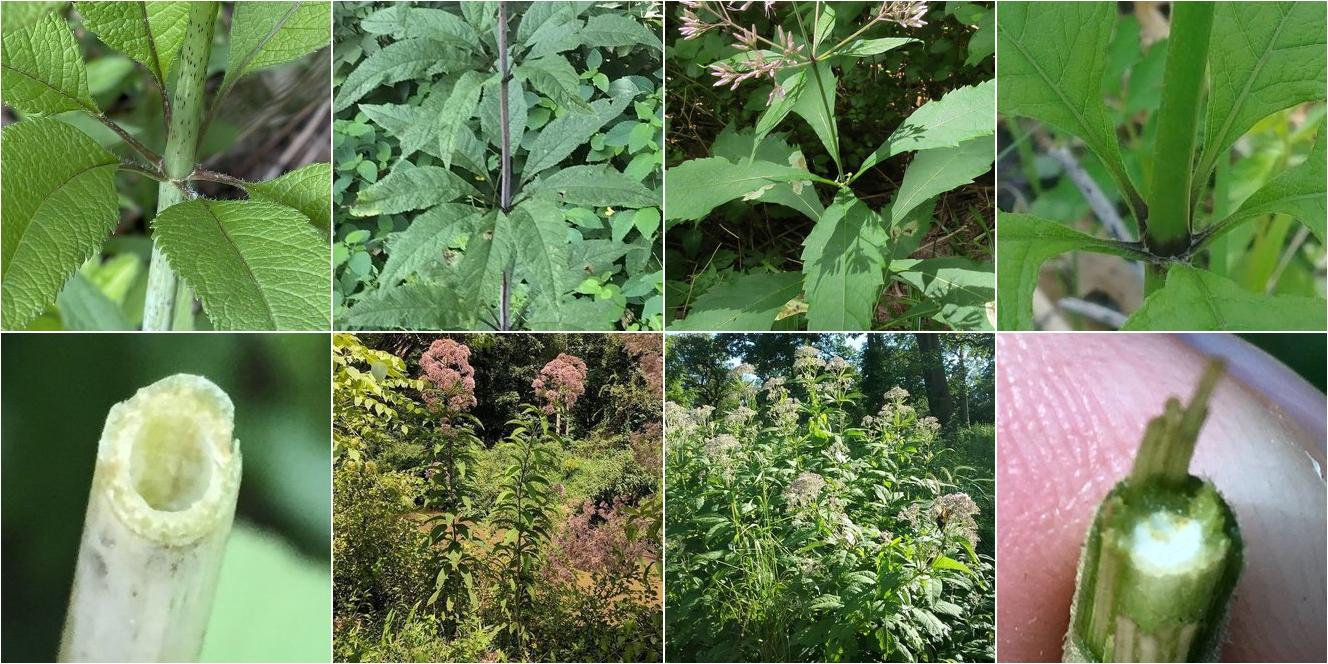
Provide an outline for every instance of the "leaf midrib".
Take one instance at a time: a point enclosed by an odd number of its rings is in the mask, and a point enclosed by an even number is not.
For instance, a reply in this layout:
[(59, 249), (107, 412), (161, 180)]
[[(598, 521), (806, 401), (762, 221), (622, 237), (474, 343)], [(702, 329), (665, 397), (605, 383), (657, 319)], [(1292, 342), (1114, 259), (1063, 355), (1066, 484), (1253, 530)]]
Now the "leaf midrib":
[(0, 280), (6, 279), (14, 262), (13, 258), (19, 255), (29, 235), (29, 231), (32, 227), (32, 221), (37, 218), (57, 192), (69, 185), (72, 180), (95, 169), (108, 167), (115, 169), (116, 163), (102, 163), (90, 166), (73, 173), (49, 192), (29, 217), (16, 246), (10, 260), (5, 261), (2, 272), (0, 272)]
[(271, 324), (270, 329), (277, 329), (277, 322), (266, 292), (250, 267), (243, 254), (224, 226), (219, 217), (213, 212), (210, 201), (203, 201), (203, 207), (208, 216), (215, 222), (225, 244), (233, 250), (250, 281), (253, 283), (255, 289), (259, 294), (264, 306), (262, 310), (267, 317)]

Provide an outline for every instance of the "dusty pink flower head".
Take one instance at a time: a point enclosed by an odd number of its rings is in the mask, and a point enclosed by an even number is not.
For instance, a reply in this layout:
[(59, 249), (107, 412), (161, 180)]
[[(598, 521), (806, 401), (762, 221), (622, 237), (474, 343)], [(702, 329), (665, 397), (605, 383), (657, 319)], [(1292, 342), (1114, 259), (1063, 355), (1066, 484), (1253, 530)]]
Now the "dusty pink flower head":
[(433, 388), (425, 391), (424, 398), (429, 405), (437, 407), (443, 406), (458, 411), (468, 410), (476, 405), (474, 371), (469, 362), (470, 351), (468, 347), (451, 339), (443, 338), (434, 341), (420, 359), (423, 379), (431, 384)]
[(557, 357), (546, 364), (531, 384), (537, 398), (544, 402), (543, 411), (547, 414), (551, 414), (560, 409), (570, 409), (584, 392), (587, 366), (580, 358), (562, 352)]

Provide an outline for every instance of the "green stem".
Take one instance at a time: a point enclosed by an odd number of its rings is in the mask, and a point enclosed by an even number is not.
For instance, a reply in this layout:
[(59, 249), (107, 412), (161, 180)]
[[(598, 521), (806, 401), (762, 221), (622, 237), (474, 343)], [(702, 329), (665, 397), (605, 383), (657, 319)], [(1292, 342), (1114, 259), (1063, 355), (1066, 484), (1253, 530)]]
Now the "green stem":
[(1189, 247), (1193, 216), (1191, 193), (1197, 130), (1199, 125), (1208, 51), (1214, 8), (1212, 2), (1187, 2), (1174, 4), (1161, 103), (1157, 118), (1157, 135), (1154, 146), (1151, 186), (1149, 192), (1147, 225), (1143, 230), (1143, 241), (1153, 253), (1163, 256), (1177, 256)]
[[(205, 104), (205, 85), (218, 5), (215, 1), (189, 3), (189, 17), (185, 35), (176, 66), (178, 75), (172, 95), (172, 112), (162, 171), (172, 180), (184, 180), (193, 172)], [(176, 276), (158, 245), (154, 242), (144, 309), (143, 330), (171, 330), (191, 327), (192, 294), (186, 284)], [(161, 183), (158, 194), (158, 214), (173, 205), (187, 200), (188, 196), (172, 184)]]

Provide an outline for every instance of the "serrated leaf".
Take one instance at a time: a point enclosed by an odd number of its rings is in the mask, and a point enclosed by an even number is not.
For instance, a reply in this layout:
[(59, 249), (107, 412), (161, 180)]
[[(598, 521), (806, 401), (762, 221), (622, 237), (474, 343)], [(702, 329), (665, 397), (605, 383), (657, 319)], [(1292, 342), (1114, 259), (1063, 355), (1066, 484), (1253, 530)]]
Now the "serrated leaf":
[(551, 99), (560, 106), (579, 112), (590, 112), (590, 107), (579, 95), (579, 76), (570, 63), (561, 55), (548, 55), (523, 62), (514, 69), (514, 74), (517, 79), (527, 82), (540, 93)]
[[(726, 129), (716, 138), (711, 148), (714, 156), (726, 158), (735, 163), (740, 163), (754, 155), (756, 160), (763, 161), (805, 169), (807, 162), (801, 151), (790, 145), (779, 135), (769, 135), (758, 138), (752, 135), (733, 132)], [(781, 205), (800, 212), (813, 221), (819, 219), (824, 209), (815, 187), (808, 181), (793, 181), (787, 183), (767, 184), (744, 196), (745, 200)]]
[(795, 69), (783, 69), (775, 73), (777, 84), (779, 89), (774, 93), (770, 103), (759, 119), (755, 128), (755, 132), (758, 137), (763, 137), (775, 128), (793, 109), (806, 87), (807, 71), (805, 67)]
[(954, 147), (938, 148), (918, 152), (907, 168), (902, 182), (890, 206), (891, 225), (902, 222), (913, 209), (932, 197), (973, 181), (976, 177), (990, 170), (995, 154), (993, 136), (984, 136), (968, 140)]
[(663, 51), (662, 43), (658, 36), (639, 22), (624, 15), (608, 14), (600, 14), (590, 18), (580, 33), (581, 42), (588, 47), (613, 47), (639, 44)]
[(243, 2), (235, 5), (232, 17), (228, 62), (222, 88), (255, 71), (293, 61), (328, 44), (331, 30), (330, 3), (304, 0), (296, 2), (277, 2), (265, 1)]
[(1324, 330), (1328, 323), (1328, 312), (1324, 300), (1312, 297), (1266, 295), (1245, 290), (1236, 283), (1219, 275), (1182, 264), (1176, 264), (1169, 269), (1164, 287), (1147, 296), (1142, 306), (1124, 323), (1123, 330), (1178, 330), (1251, 331)]
[(404, 231), (391, 234), (387, 242), (387, 260), (379, 276), (379, 283), (386, 285), (393, 285), (429, 265), (442, 265), (448, 248), (461, 236), (469, 233), (478, 222), (483, 213), (468, 205), (460, 204), (441, 204), (415, 217)]
[(998, 326), (1000, 330), (1033, 330), (1033, 296), (1042, 264), (1052, 256), (1071, 251), (1089, 251), (1131, 258), (1139, 258), (1110, 241), (1092, 237), (1071, 229), (1060, 223), (1022, 214), (998, 213), (997, 230), (997, 263)]
[(457, 81), (451, 93), (443, 103), (438, 116), (438, 153), (443, 163), (443, 168), (450, 168), (457, 134), (460, 128), (474, 115), (478, 105), (483, 77), (478, 71), (467, 71)]
[(878, 55), (889, 51), (909, 43), (918, 42), (918, 40), (909, 38), (880, 38), (876, 39), (856, 39), (834, 54), (855, 57), (862, 57)]
[(994, 131), (995, 101), (995, 80), (972, 86), (965, 86), (949, 92), (940, 99), (929, 101), (912, 113), (881, 146), (867, 157), (857, 171), (863, 173), (878, 163), (903, 152), (955, 146), (978, 137), (992, 135)]
[(566, 331), (599, 331), (613, 329), (621, 316), (623, 307), (611, 300), (601, 300), (564, 296), (557, 304), (543, 299), (532, 304), (524, 322), (527, 327), (533, 330)]
[(28, 28), (41, 18), (63, 7), (66, 3), (62, 0), (50, 1), (10, 2), (0, 14), (0, 31), (7, 32)]
[(638, 182), (607, 166), (582, 165), (562, 169), (539, 179), (524, 189), (530, 197), (541, 196), (552, 196), (563, 202), (573, 205), (602, 207), (607, 206), (618, 206), (632, 208), (659, 206), (659, 197)]
[(568, 278), (567, 227), (561, 211), (552, 202), (534, 200), (523, 203), (515, 209), (512, 218), (516, 235), (515, 247), (518, 276), (530, 286), (532, 299), (540, 302), (541, 316), (561, 319), (565, 318), (564, 306), (571, 300), (563, 296), (574, 287)]
[(516, 253), (513, 219), (495, 210), (487, 213), (467, 244), (465, 253), (457, 267), (458, 285), (464, 299), (475, 302), (489, 302), (491, 294), (498, 293), (501, 287), (502, 275), (511, 269)]
[(373, 53), (359, 63), (347, 76), (338, 89), (333, 106), (333, 112), (339, 112), (350, 106), (380, 85), (389, 85), (410, 79), (430, 76), (446, 70), (466, 64), (468, 60), (458, 49), (439, 42), (427, 39), (408, 39), (395, 42)]
[(687, 317), (670, 323), (669, 330), (692, 331), (763, 331), (771, 329), (780, 311), (787, 302), (798, 296), (802, 285), (802, 275), (792, 272), (775, 273), (751, 273), (734, 277), (730, 281), (713, 286), (690, 304)]
[(1319, 135), (1304, 162), (1278, 175), (1245, 200), (1238, 211), (1232, 215), (1233, 221), (1277, 213), (1288, 214), (1307, 226), (1322, 244), (1325, 240), (1325, 231), (1328, 195), (1325, 185), (1325, 135), (1328, 129), (1320, 129)]
[(359, 301), (349, 308), (343, 322), (352, 327), (367, 329), (401, 329), (408, 330), (431, 329), (471, 329), (471, 321), (459, 318), (458, 314), (469, 310), (452, 290), (442, 285), (430, 283), (404, 284), (394, 288), (377, 290), (374, 296)]
[(0, 69), (4, 70), (0, 82), (0, 94), (5, 104), (24, 112), (46, 114), (77, 110), (98, 111), (90, 95), (84, 61), (69, 26), (58, 14), (51, 12), (42, 15), (25, 28), (5, 31), (0, 42)]
[(467, 48), (477, 53), (483, 51), (483, 45), (477, 30), (460, 17), (445, 10), (410, 6), (405, 3), (394, 3), (390, 6), (376, 11), (360, 21), (359, 28), (368, 34), (381, 35), (390, 35), (396, 39), (430, 39), (455, 46)]
[(0, 216), (2, 223), (3, 306), (1, 316), (5, 330), (21, 328), (55, 300), (70, 274), (96, 253), (119, 219), (114, 179), (119, 160), (82, 132), (57, 119), (41, 118), (14, 123), (4, 128), (0, 142), (0, 160), (6, 173), (0, 184)]
[(802, 254), (805, 296), (808, 304), (807, 320), (809, 330), (871, 330), (875, 316), (875, 305), (884, 282), (884, 270), (887, 262), (883, 249), (886, 237), (878, 216), (851, 193), (839, 195), (818, 221), (805, 241)]
[(772, 183), (808, 181), (812, 176), (806, 169), (762, 161), (743, 161), (735, 163), (721, 157), (688, 160), (667, 171), (667, 179), (665, 214), (669, 220), (688, 219), (702, 219), (719, 205), (740, 198)]
[(528, 147), (527, 159), (521, 171), (521, 178), (524, 183), (540, 172), (559, 163), (587, 141), (606, 123), (620, 115), (633, 97), (626, 95), (620, 95), (610, 100), (597, 100), (590, 105), (592, 112), (584, 114), (568, 113), (548, 123)]
[(835, 105), (837, 80), (829, 62), (821, 61), (807, 68), (805, 89), (798, 97), (791, 110), (802, 117), (812, 128), (838, 167), (842, 170), (839, 147), (839, 138), (835, 114)]
[(56, 300), (63, 329), (73, 331), (128, 331), (134, 328), (125, 318), (119, 307), (89, 280), (77, 271), (66, 283)]
[(936, 308), (932, 318), (958, 330), (992, 330), (986, 315), (986, 306), (995, 300), (996, 277), (991, 264), (981, 264), (962, 257), (944, 257), (918, 260), (912, 259), (895, 260), (890, 267), (896, 278), (915, 287), (924, 297), (927, 304)]
[(840, 597), (836, 595), (825, 594), (814, 599), (808, 604), (807, 608), (812, 611), (838, 609), (843, 607), (843, 603)]
[(1002, 113), (1031, 117), (1066, 132), (1079, 136), (1119, 180), (1125, 177), (1114, 124), (1104, 104), (1102, 91), (1103, 75), (1108, 64), (1112, 27), (1115, 23), (1115, 6), (1104, 2), (1002, 3), (997, 29), (997, 61), (1001, 63), (997, 105)]
[(436, 166), (416, 166), (410, 161), (401, 161), (381, 180), (360, 190), (356, 202), (350, 209), (351, 215), (365, 217), (392, 214), (422, 209), (443, 203), (451, 202), (466, 196), (479, 196), (478, 192), (462, 177), (446, 169)]
[(1260, 120), (1277, 111), (1305, 102), (1325, 99), (1325, 75), (1328, 58), (1325, 54), (1325, 15), (1322, 6), (1303, 2), (1225, 2), (1216, 4), (1212, 29), (1214, 35), (1222, 35), (1224, 39), (1209, 50), (1210, 87), (1204, 145), (1198, 174), (1205, 180), (1213, 165), (1232, 144)]
[(245, 188), (251, 198), (279, 204), (295, 209), (305, 215), (321, 232), (326, 233), (330, 228), (330, 199), (331, 165), (327, 163), (312, 163), (268, 181), (256, 183), (246, 183)]
[(263, 201), (195, 199), (169, 207), (153, 219), (154, 239), (174, 270), (196, 291), (210, 320), (218, 330), (326, 330), (329, 323), (328, 241), (311, 227), (306, 216), (291, 208)]
[[(492, 146), (499, 147), (501, 141), (499, 100), (501, 91), (495, 78), (485, 82), (480, 107), (481, 132)], [(514, 149), (520, 142), (525, 132), (528, 119), (528, 110), (520, 82), (514, 79), (508, 82), (508, 102), (509, 116), (508, 120), (511, 145)]]
[(135, 60), (148, 69), (159, 82), (167, 81), (185, 35), (190, 8), (186, 2), (155, 2), (78, 2), (77, 7), (86, 27), (99, 37), (103, 43)]
[(446, 100), (446, 95), (435, 92), (426, 97), (422, 104), (360, 104), (357, 108), (389, 135), (397, 139), (401, 149), (400, 159), (406, 159), (421, 149), (427, 149), (431, 152), (437, 148), (438, 125), (436, 121), (442, 102)]

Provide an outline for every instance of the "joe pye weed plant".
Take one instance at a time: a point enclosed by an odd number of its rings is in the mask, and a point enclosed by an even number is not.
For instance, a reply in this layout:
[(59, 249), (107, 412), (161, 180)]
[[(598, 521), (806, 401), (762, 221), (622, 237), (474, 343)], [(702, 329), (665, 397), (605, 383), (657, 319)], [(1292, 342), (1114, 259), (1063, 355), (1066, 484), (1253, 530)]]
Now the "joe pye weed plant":
[[(5, 7), (2, 39), (3, 101), (23, 118), (3, 130), (3, 327), (22, 328), (58, 300), (65, 323), (85, 327), (128, 327), (123, 312), (76, 271), (97, 254), (120, 221), (117, 176), (122, 173), (158, 181), (157, 211), (151, 222), (151, 256), (141, 320), (144, 330), (192, 328), (196, 297), (214, 329), (323, 329), (329, 324), (327, 276), (328, 164), (311, 164), (266, 182), (249, 182), (201, 167), (200, 145), (231, 90), (249, 74), (298, 59), (328, 43), (328, 4), (315, 2), (236, 2), (227, 27), (217, 2), (78, 2), (71, 8), (62, 3), (10, 3)], [(94, 33), (103, 45), (125, 55), (145, 71), (146, 98), (160, 99), (165, 144), (153, 147), (140, 140), (145, 128), (124, 126), (99, 106), (89, 86), (90, 74), (101, 75), (103, 60), (86, 63), (74, 31)], [(245, 200), (213, 200), (201, 197), (191, 183), (207, 180), (245, 191)], [(87, 116), (116, 136), (110, 149), (81, 129)], [(229, 27), (226, 56), (214, 58), (214, 34)], [(220, 83), (210, 87), (214, 62), (225, 66)]]
[[(998, 22), (999, 109), (1003, 115), (1031, 118), (1065, 136), (1078, 137), (1099, 169), (1105, 211), (1097, 212), (1116, 237), (1095, 237), (1033, 214), (1000, 214), (997, 222), (1001, 329), (1030, 329), (1033, 325), (1033, 300), (1041, 265), (1059, 254), (1078, 251), (1119, 256), (1143, 266), (1143, 304), (1122, 322), (1125, 329), (1325, 329), (1324, 274), (1325, 160), (1322, 104), (1325, 97), (1325, 14), (1323, 4), (1312, 2), (1191, 2), (1173, 3), (1157, 107), (1132, 108), (1122, 121), (1104, 99), (1104, 89), (1119, 80), (1116, 4), (1107, 2), (1053, 3), (1003, 2)], [(1278, 134), (1283, 154), (1265, 177), (1250, 137), (1262, 126)], [(1244, 270), (1258, 276), (1237, 281), (1237, 267), (1266, 261), (1268, 270)], [(1308, 275), (1299, 284), (1271, 277), (1292, 271)], [(1291, 132), (1294, 109), (1305, 109), (1303, 126)], [(1294, 137), (1315, 135), (1302, 157)], [(1287, 242), (1292, 219), (1308, 230)], [(1140, 144), (1133, 152), (1120, 149), (1126, 140)], [(1131, 76), (1146, 76), (1137, 65)]]
[(725, 412), (706, 405), (691, 410), (670, 402), (667, 411), (667, 472), (666, 565), (670, 653), (682, 660), (749, 661), (985, 660), (994, 657), (992, 560), (976, 553), (978, 505), (956, 486), (970, 478), (971, 468), (950, 465), (936, 418), (919, 416), (900, 387), (890, 390), (879, 413), (857, 420), (849, 415), (858, 398), (856, 371), (842, 358), (824, 359), (815, 348), (800, 348), (790, 381), (774, 377), (759, 386), (746, 364), (734, 369), (735, 407)]
[[(986, 310), (995, 297), (991, 264), (957, 256), (913, 258), (932, 224), (938, 197), (988, 172), (993, 161), (994, 87), (990, 81), (957, 88), (918, 107), (887, 136), (875, 139), (844, 134), (837, 114), (843, 81), (876, 73), (902, 79), (902, 73), (882, 70), (876, 57), (896, 49), (923, 49), (933, 47), (907, 35), (927, 22), (928, 5), (920, 2), (884, 2), (852, 7), (831, 2), (758, 3), (771, 19), (768, 34), (751, 27), (742, 12), (757, 12), (752, 3), (686, 2), (678, 30), (685, 41), (715, 32), (731, 36), (733, 55), (707, 65), (715, 85), (744, 93), (766, 108), (753, 127), (727, 128), (709, 145), (710, 156), (676, 163), (668, 169), (666, 224), (675, 234), (685, 222), (710, 228), (727, 203), (771, 204), (793, 209), (815, 224), (802, 241), (800, 256), (748, 265), (749, 271), (725, 270), (722, 278), (699, 295), (686, 286), (675, 309), (677, 329), (710, 330), (812, 329), (817, 330), (869, 330), (882, 325), (917, 327), (927, 320), (958, 329), (991, 329)], [(862, 195), (860, 179), (887, 161), (911, 154), (901, 181), (883, 197)], [(801, 149), (775, 130), (806, 122), (831, 160), (827, 172), (811, 165)], [(890, 284), (906, 296), (897, 318), (877, 308)], [(852, 143), (862, 139), (878, 146), (858, 164), (846, 162)], [(970, 42), (968, 64), (980, 63), (991, 51), (975, 33)], [(969, 3), (948, 3), (985, 12)], [(937, 8), (930, 20), (945, 18)]]

